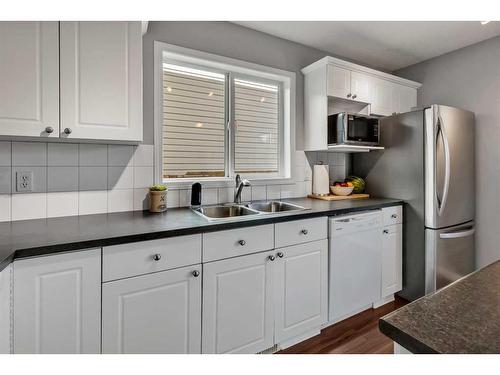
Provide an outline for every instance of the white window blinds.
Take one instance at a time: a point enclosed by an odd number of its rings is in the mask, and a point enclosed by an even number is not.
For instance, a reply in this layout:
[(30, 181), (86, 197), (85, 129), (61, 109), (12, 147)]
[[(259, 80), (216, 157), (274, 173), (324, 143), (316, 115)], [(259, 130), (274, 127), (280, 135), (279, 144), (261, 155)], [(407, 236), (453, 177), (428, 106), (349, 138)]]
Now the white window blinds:
[(279, 134), (280, 130), (279, 107), (279, 86), (259, 83), (241, 79), (234, 79), (235, 112), (235, 173), (273, 173), (278, 172), (279, 164)]
[(162, 134), (163, 156), (163, 178), (198, 177), (219, 177), (225, 175), (225, 75), (176, 65), (163, 64), (163, 130)]

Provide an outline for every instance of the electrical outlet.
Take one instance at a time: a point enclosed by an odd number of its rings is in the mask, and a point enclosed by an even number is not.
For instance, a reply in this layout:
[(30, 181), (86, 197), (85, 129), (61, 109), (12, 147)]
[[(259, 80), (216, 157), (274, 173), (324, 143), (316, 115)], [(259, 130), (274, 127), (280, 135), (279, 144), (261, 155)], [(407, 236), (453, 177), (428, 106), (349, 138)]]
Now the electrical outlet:
[(17, 192), (29, 192), (33, 190), (33, 172), (29, 171), (23, 171), (21, 172), (17, 172), (16, 175), (16, 188)]

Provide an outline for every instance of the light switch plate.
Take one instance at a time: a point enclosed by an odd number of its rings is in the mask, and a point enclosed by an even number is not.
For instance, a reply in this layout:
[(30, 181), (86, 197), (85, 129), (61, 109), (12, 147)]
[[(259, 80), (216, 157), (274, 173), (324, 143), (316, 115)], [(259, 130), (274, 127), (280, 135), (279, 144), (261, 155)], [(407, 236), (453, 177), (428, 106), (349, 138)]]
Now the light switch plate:
[(16, 173), (16, 188), (17, 192), (31, 192), (33, 189), (33, 172), (31, 171), (22, 171)]

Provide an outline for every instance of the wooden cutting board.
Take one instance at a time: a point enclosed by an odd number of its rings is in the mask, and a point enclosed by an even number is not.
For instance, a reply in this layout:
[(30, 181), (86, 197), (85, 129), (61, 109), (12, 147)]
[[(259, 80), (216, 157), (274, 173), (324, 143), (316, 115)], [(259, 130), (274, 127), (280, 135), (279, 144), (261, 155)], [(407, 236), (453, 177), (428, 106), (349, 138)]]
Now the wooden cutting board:
[(311, 198), (329, 201), (343, 200), (356, 199), (368, 198), (371, 196), (368, 194), (353, 194), (346, 196), (340, 196), (331, 194), (326, 196), (317, 196), (309, 193), (308, 197)]

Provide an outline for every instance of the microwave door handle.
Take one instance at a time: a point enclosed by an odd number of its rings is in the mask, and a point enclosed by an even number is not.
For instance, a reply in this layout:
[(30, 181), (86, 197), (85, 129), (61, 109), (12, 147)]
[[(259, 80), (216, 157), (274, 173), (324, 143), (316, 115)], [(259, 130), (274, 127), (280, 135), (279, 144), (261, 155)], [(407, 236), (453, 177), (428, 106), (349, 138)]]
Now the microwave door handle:
[(451, 178), (450, 174), (451, 166), (449, 146), (448, 140), (441, 116), (438, 114), (438, 130), (437, 135), (441, 136), (443, 143), (443, 147), (445, 162), (445, 173), (443, 191), (441, 200), (438, 199), (439, 207), (438, 212), (439, 216), (442, 216), (444, 210), (446, 205), (449, 191), (450, 177)]
[(440, 236), (441, 239), (453, 239), (466, 237), (471, 236), (475, 233), (475, 228), (470, 228), (464, 231), (458, 231), (445, 233), (441, 233)]

